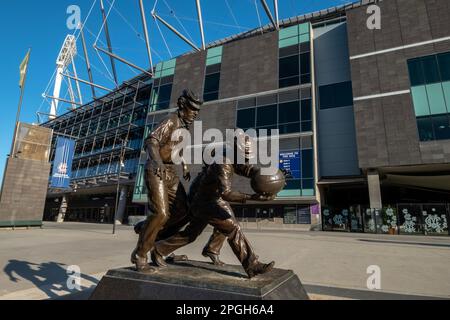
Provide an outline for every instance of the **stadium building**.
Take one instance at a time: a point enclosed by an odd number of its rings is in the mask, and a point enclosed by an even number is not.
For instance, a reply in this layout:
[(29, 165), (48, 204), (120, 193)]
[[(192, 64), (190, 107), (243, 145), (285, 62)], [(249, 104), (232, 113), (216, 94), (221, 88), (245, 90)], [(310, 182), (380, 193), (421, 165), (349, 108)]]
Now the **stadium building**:
[[(210, 43), (205, 50), (190, 52), (169, 61), (157, 63), (153, 77), (144, 74), (124, 83), (115, 91), (43, 124), (57, 132), (77, 139), (70, 191), (48, 189), (45, 218), (51, 220), (63, 212), (67, 221), (112, 222), (117, 206), (117, 218), (125, 223), (133, 217), (147, 215), (146, 204), (147, 199), (143, 175), (145, 155), (142, 149), (143, 140), (157, 123), (176, 108), (176, 102), (183, 89), (188, 88), (203, 95), (205, 102), (200, 114), (204, 129), (280, 129), (280, 166), (292, 171), (287, 186), (272, 203), (234, 205), (236, 216), (243, 222), (257, 222), (259, 226), (286, 228), (301, 224), (313, 229), (400, 234), (448, 235), (447, 223), (450, 210), (450, 6), (449, 0), (385, 0), (381, 1), (363, 1), (279, 21), (279, 27), (270, 25)], [(234, 182), (237, 189), (251, 193), (248, 180), (237, 178)], [(195, 165), (191, 170), (194, 177), (201, 167)], [(380, 17), (381, 30), (376, 24)]]

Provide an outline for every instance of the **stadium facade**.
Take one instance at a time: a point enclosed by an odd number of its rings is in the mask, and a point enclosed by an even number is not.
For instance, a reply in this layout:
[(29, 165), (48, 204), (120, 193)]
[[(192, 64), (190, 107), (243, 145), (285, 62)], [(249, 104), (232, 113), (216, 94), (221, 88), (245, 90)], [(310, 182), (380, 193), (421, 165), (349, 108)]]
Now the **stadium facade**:
[[(77, 138), (71, 191), (48, 190), (45, 219), (53, 219), (63, 211), (66, 221), (112, 222), (118, 193), (117, 218), (126, 222), (130, 216), (146, 215), (146, 192), (143, 180), (143, 166), (146, 158), (141, 144), (155, 124), (175, 109), (178, 96), (187, 87), (203, 95), (205, 103), (200, 115), (204, 129), (215, 128), (222, 130), (233, 128), (280, 129), (280, 162), (291, 169), (291, 176), (286, 187), (273, 202), (263, 204), (251, 203), (233, 206), (238, 219), (282, 227), (288, 224), (304, 224), (316, 229), (363, 232), (448, 235), (450, 202), (450, 4), (447, 0), (386, 0), (358, 2), (280, 21), (279, 31), (271, 25), (208, 44), (207, 50), (187, 53), (172, 60), (159, 63), (155, 68), (153, 79), (144, 74), (124, 83), (116, 91), (43, 124), (59, 133)], [(367, 10), (374, 3), (380, 8), (381, 29), (372, 28), (368, 22), (377, 11)], [(235, 187), (250, 193), (248, 180), (236, 178)], [(195, 166), (191, 170), (194, 176), (201, 167)]]

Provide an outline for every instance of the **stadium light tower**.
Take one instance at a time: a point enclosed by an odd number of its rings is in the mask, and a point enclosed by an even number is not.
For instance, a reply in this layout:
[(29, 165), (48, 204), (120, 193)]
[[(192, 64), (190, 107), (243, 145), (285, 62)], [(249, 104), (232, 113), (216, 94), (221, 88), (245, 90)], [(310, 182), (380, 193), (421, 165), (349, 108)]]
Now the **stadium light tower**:
[(49, 115), (49, 120), (56, 118), (59, 99), (60, 99), (60, 93), (63, 76), (63, 73), (69, 65), (73, 60), (77, 52), (76, 45), (76, 40), (74, 35), (67, 35), (65, 39), (57, 59), (56, 64), (57, 69), (53, 94), (53, 98), (51, 103), (51, 107)]

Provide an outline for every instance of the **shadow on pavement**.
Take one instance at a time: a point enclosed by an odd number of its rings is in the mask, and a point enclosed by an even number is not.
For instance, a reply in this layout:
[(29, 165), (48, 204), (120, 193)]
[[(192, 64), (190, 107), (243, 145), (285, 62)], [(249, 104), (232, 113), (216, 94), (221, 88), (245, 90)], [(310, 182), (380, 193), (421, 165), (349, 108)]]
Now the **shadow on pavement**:
[[(67, 265), (56, 262), (47, 262), (39, 264), (14, 259), (9, 261), (3, 271), (8, 275), (10, 281), (17, 283), (22, 280), (28, 280), (37, 288), (44, 292), (50, 299), (59, 298), (63, 295), (78, 293), (79, 291), (75, 288), (72, 289), (67, 286), (67, 283), (74, 283), (73, 279), (68, 279), (75, 274), (67, 271)], [(98, 280), (96, 278), (83, 274), (79, 274), (81, 281), (85, 280), (97, 284)]]

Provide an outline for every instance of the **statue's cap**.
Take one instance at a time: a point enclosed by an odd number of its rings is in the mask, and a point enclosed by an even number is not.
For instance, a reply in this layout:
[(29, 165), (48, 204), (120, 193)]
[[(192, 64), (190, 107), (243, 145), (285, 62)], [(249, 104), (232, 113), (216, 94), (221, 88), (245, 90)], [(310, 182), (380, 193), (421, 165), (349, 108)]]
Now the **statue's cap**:
[(179, 107), (183, 107), (186, 106), (194, 110), (199, 111), (201, 106), (202, 106), (203, 102), (193, 91), (189, 89), (185, 89), (180, 97), (180, 100), (184, 103), (180, 103), (183, 104)]

